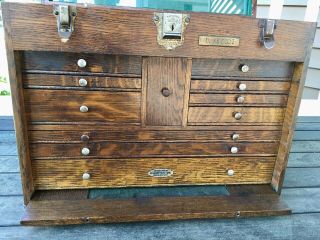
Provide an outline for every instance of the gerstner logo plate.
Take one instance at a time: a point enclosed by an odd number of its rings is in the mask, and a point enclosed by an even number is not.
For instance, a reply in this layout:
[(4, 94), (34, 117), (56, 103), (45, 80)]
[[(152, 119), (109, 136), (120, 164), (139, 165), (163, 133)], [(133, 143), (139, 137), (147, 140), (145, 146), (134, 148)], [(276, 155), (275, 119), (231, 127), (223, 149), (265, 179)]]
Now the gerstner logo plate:
[(216, 36), (212, 36), (208, 35), (210, 36), (199, 36), (199, 45), (204, 46), (218, 46), (231, 47), (235, 47), (239, 46), (240, 42), (240, 38), (238, 37), (232, 37)]

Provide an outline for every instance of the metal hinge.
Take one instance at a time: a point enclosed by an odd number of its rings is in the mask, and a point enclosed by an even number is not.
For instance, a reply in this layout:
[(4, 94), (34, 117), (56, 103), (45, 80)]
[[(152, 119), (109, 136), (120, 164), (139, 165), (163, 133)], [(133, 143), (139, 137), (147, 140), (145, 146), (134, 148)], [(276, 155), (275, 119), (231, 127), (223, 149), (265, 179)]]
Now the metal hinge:
[(259, 24), (259, 28), (261, 28), (260, 33), (260, 43), (264, 45), (265, 47), (265, 48), (269, 49), (273, 48), (275, 44), (274, 33), (275, 30), (277, 25), (276, 24), (276, 20), (272, 19), (260, 19)]
[(66, 42), (68, 41), (71, 36), (71, 35), (74, 30), (75, 19), (77, 14), (77, 11), (75, 6), (61, 5), (54, 5), (53, 8), (53, 12), (56, 17), (57, 21), (57, 27), (58, 33), (61, 38), (61, 41), (65, 43)]

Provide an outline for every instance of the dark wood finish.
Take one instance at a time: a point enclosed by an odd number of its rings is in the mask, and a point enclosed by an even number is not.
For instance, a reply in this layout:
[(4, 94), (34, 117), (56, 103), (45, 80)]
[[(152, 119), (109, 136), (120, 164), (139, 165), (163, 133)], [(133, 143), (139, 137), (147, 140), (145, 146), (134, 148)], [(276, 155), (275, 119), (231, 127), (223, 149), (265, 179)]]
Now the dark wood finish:
[[(164, 141), (168, 142), (173, 141), (187, 141), (185, 142), (194, 141), (221, 141), (223, 142), (232, 140), (232, 134), (237, 133), (239, 136), (238, 142), (249, 141), (269, 141), (274, 142), (280, 140), (281, 132), (279, 131), (262, 131), (220, 130), (199, 130), (195, 131), (189, 130), (145, 130), (135, 130), (131, 129), (117, 130), (111, 128), (107, 130), (101, 130), (99, 131), (94, 128), (90, 130), (85, 130), (81, 129), (77, 130), (61, 131), (51, 131), (46, 130), (38, 131), (29, 131), (29, 141), (32, 143), (80, 143), (106, 141), (143, 142), (147, 141), (152, 142), (157, 142)], [(81, 135), (87, 135), (90, 139), (87, 141), (81, 141)]]
[[(26, 89), (24, 91), (27, 117), (29, 122), (86, 122), (90, 121), (111, 122), (127, 122), (136, 123), (140, 122), (140, 102), (141, 94), (137, 92), (112, 92), (82, 91), (60, 90), (48, 90)], [(89, 108), (88, 112), (80, 112), (80, 108), (83, 104)]]
[[(237, 218), (259, 216), (264, 216), (285, 215), (292, 212), (277, 194), (264, 193), (260, 191), (261, 194), (250, 194), (242, 196), (233, 195), (229, 196), (206, 196), (184, 197), (157, 197), (137, 199), (109, 200), (89, 200), (67, 201), (32, 201), (27, 207), (26, 212), (21, 221), (22, 225), (52, 225), (73, 224), (96, 223), (121, 222), (184, 219), (215, 218)], [(262, 185), (263, 190), (266, 188)]]
[[(42, 88), (49, 87), (47, 88), (53, 87), (61, 89), (71, 89), (68, 87), (73, 87), (78, 90), (104, 90), (104, 88), (110, 89), (117, 89), (118, 91), (122, 89), (126, 89), (137, 90), (141, 88), (141, 79), (137, 78), (110, 77), (91, 76), (81, 75), (76, 76), (64, 75), (59, 75), (37, 74), (24, 74), (23, 77), (24, 88)], [(83, 87), (79, 86), (79, 79), (82, 78), (88, 81), (87, 86)]]
[(191, 76), (187, 72), (187, 59), (175, 58), (164, 58), (150, 57), (146, 59), (147, 63), (144, 70), (146, 71), (148, 82), (146, 91), (145, 124), (153, 126), (167, 126), (175, 125), (182, 126), (185, 91), (186, 82), (191, 82), (186, 79), (186, 75)]
[(35, 191), (32, 197), (32, 201), (38, 201), (57, 200), (83, 200), (88, 198), (89, 191), (86, 189), (76, 189), (74, 190), (52, 190), (48, 191), (46, 190), (40, 191), (42, 190)]
[[(90, 54), (82, 53), (82, 50), (77, 53), (41, 52), (27, 51), (23, 53), (23, 61), (22, 66), (24, 71), (31, 70), (53, 71), (68, 72), (86, 72), (99, 73), (122, 74), (134, 74), (141, 75), (141, 57), (135, 56), (108, 55), (96, 54)], [(87, 64), (85, 68), (80, 68), (77, 64), (78, 59), (85, 59)]]
[[(235, 184), (240, 183), (245, 184), (266, 183), (270, 183), (275, 159), (275, 157), (232, 157), (228, 158), (153, 158), (101, 160), (102, 159), (78, 160), (34, 160), (32, 164), (36, 189), (62, 189), (85, 188), (120, 187), (133, 186), (147, 186), (182, 185), (209, 184)], [(147, 174), (151, 169), (169, 169), (173, 170), (173, 175), (169, 177), (152, 177)], [(82, 175), (86, 172), (90, 173), (91, 177), (90, 180), (82, 180)], [(234, 169), (234, 176), (227, 176), (227, 169)]]
[[(293, 70), (293, 64), (289, 62), (279, 61), (248, 60), (244, 59), (231, 60), (203, 59), (194, 59), (192, 67), (192, 78), (198, 78), (203, 76), (207, 78), (211, 76), (214, 77), (236, 77), (257, 78), (261, 77), (266, 78), (291, 78)], [(249, 66), (249, 72), (242, 72), (239, 67), (244, 64)], [(271, 71), (267, 69), (273, 69)]]
[[(188, 123), (194, 123), (198, 124), (205, 123), (240, 123), (271, 123), (278, 124), (282, 123), (285, 109), (283, 108), (272, 108), (262, 107), (258, 108), (250, 107), (189, 107)], [(238, 112), (242, 114), (242, 118), (238, 120), (234, 118), (234, 114)]]
[[(90, 149), (90, 154), (83, 158), (92, 158), (96, 157), (101, 158), (141, 157), (150, 157), (165, 156), (169, 157), (174, 156), (211, 156), (230, 155), (228, 156), (246, 155), (250, 154), (259, 156), (270, 155), (276, 155), (278, 148), (278, 143), (247, 142), (243, 143), (226, 142), (220, 143), (216, 143), (208, 141), (199, 143), (195, 141), (191, 142), (169, 142), (155, 143), (151, 142), (131, 143), (123, 142), (119, 143), (113, 142), (109, 142), (70, 144), (57, 144), (53, 143), (43, 144), (30, 144), (31, 155), (32, 159), (43, 159), (66, 158), (77, 158), (82, 157), (81, 148), (86, 147)], [(239, 150), (237, 154), (232, 154), (230, 150), (232, 146), (238, 147)]]
[[(245, 59), (256, 59), (294, 61), (304, 61), (306, 50), (305, 46), (310, 43), (308, 37), (315, 27), (315, 23), (287, 21), (278, 21), (276, 33), (276, 46), (270, 51), (259, 44), (259, 36), (258, 19), (240, 16), (222, 15), (190, 12), (191, 21), (186, 30), (184, 44), (173, 51), (167, 51), (156, 42), (157, 30), (153, 20), (154, 10), (137, 9), (112, 8), (92, 6), (86, 8), (78, 5), (75, 31), (68, 43), (62, 43), (56, 29), (56, 19), (52, 13), (52, 5), (5, 3), (2, 7), (7, 14), (7, 19), (11, 23), (13, 48), (17, 50), (46, 51), (83, 52), (94, 52), (98, 53), (151, 56), (206, 58)], [(198, 46), (198, 40), (199, 33), (208, 35), (227, 36), (235, 36), (240, 37), (240, 47), (224, 47)], [(37, 41), (34, 40), (34, 33), (37, 33)]]

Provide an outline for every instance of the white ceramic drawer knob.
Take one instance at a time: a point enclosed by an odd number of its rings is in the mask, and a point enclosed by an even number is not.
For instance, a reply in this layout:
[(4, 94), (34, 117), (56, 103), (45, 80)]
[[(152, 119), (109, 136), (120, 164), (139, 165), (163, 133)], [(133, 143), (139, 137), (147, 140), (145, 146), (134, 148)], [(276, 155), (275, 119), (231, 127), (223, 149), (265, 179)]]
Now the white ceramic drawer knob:
[(234, 114), (234, 118), (237, 120), (240, 120), (242, 117), (242, 113), (238, 112)]
[(83, 105), (83, 106), (80, 107), (80, 112), (85, 113), (86, 111), (87, 113), (89, 109), (88, 108), (88, 107)]
[(231, 147), (231, 151), (230, 149), (231, 153), (236, 154), (234, 153), (238, 153), (238, 148), (236, 147)]
[(249, 66), (245, 64), (243, 64), (242, 66), (241, 64), (241, 68), (240, 66), (241, 71), (245, 73), (249, 71)]
[(85, 172), (85, 174), (84, 172), (82, 176), (83, 180), (88, 180), (92, 177), (91, 176), (89, 173)]
[(246, 90), (247, 87), (246, 84), (242, 83), (240, 83), (238, 87), (240, 91), (242, 91)]
[(239, 134), (234, 133), (233, 135), (232, 133), (232, 140), (238, 140), (239, 138)]
[(237, 96), (237, 103), (244, 103), (245, 98), (243, 96), (239, 96), (238, 98)]
[(86, 60), (82, 59), (80, 59), (77, 61), (77, 65), (81, 68), (82, 68), (86, 67), (87, 63), (86, 64)]
[(233, 176), (234, 174), (234, 170), (232, 169), (228, 169), (227, 172), (228, 177), (229, 176)]
[(83, 147), (81, 151), (82, 155), (83, 155), (87, 156), (88, 154), (89, 156), (90, 152), (89, 148), (84, 147), (84, 149)]
[(87, 80), (83, 78), (81, 78), (81, 80), (80, 78), (78, 82), (80, 87), (81, 85), (82, 87), (87, 86)]

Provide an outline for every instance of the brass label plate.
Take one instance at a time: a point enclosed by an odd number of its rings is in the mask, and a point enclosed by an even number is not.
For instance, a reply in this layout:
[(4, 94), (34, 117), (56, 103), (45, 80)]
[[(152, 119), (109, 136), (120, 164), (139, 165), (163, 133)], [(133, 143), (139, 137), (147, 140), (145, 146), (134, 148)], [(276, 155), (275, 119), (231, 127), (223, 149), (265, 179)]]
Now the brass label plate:
[(148, 174), (149, 176), (156, 177), (169, 177), (173, 175), (173, 171), (170, 169), (153, 169), (149, 171)]
[(199, 45), (204, 46), (214, 46), (233, 47), (238, 47), (240, 43), (240, 38), (238, 37), (233, 37), (215, 36), (199, 36)]

